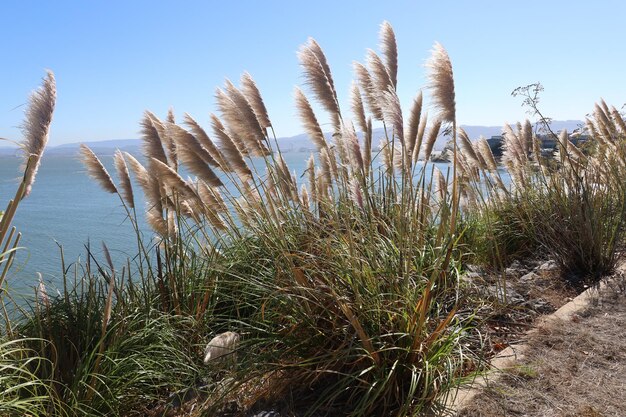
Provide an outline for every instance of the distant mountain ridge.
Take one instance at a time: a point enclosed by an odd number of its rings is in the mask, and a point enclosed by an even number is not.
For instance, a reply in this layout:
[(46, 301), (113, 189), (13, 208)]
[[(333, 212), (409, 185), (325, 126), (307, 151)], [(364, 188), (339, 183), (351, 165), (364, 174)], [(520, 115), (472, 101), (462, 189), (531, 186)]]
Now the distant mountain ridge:
[[(85, 142), (96, 154), (103, 155), (110, 155), (117, 149), (133, 153), (139, 152), (141, 144), (141, 139), (116, 139), (91, 142)], [(317, 149), (305, 133), (289, 137), (282, 137), (277, 139), (282, 152), (313, 152)], [(502, 133), (503, 126), (492, 126), (462, 125), (461, 126), (472, 140), (478, 139), (481, 136), (488, 138), (492, 136), (496, 136)], [(50, 147), (46, 150), (46, 154), (51, 155), (76, 155), (79, 149), (80, 143), (70, 143)], [(550, 126), (555, 132), (566, 128), (570, 132), (579, 127), (583, 122), (579, 120), (566, 120), (564, 121), (553, 121)], [(377, 128), (373, 130), (373, 147), (377, 147), (384, 134), (384, 128)], [(5, 147), (0, 147), (0, 156), (11, 156), (19, 154), (16, 147), (7, 146)], [(440, 134), (434, 149), (441, 149), (445, 144), (448, 139)], [(325, 136), (330, 139), (331, 133), (325, 133)]]

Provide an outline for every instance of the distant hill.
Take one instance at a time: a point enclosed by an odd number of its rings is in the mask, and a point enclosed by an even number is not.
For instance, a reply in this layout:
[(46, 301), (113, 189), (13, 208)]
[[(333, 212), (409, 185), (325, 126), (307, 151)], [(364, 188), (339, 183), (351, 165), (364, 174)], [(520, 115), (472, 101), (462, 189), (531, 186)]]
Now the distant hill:
[[(138, 139), (118, 139), (114, 140), (110, 140), (90, 142), (80, 142), (87, 144), (97, 155), (111, 155), (117, 149), (118, 149), (132, 153), (137, 153), (141, 145), (141, 141)], [(54, 146), (49, 146), (44, 153), (47, 155), (56, 155), (61, 156), (65, 155), (72, 156), (78, 154), (80, 143), (70, 143)], [(20, 152), (16, 146), (8, 146), (4, 147), (0, 147), (0, 156), (19, 156)]]
[[(279, 138), (278, 142), (283, 152), (310, 152), (315, 151), (315, 147), (306, 134), (301, 134), (296, 136)], [(460, 125), (467, 133), (471, 140), (475, 140), (482, 136), (488, 138), (502, 134), (503, 126)], [(566, 128), (570, 132), (579, 127), (584, 122), (577, 120), (567, 120), (565, 121), (553, 121), (550, 127), (556, 132)], [(384, 128), (375, 128), (373, 132), (373, 147), (377, 147), (382, 137), (384, 137)], [(444, 147), (448, 138), (440, 134), (435, 145), (435, 149), (440, 150)], [(331, 138), (331, 133), (324, 133), (327, 139)]]
[[(95, 153), (99, 155), (110, 155), (117, 149), (133, 153), (138, 153), (142, 142), (138, 139), (117, 139), (115, 140), (110, 140), (91, 142), (86, 142)], [(282, 151), (285, 152), (300, 152), (307, 153), (314, 152), (316, 148), (305, 133), (295, 136), (278, 138), (277, 140)], [(488, 126), (462, 125), (461, 127), (466, 131), (472, 140), (478, 139), (481, 135), (487, 138), (501, 134), (502, 130), (502, 126)], [(45, 152), (50, 155), (76, 155), (79, 149), (80, 143), (72, 143), (49, 147)], [(584, 122), (577, 120), (567, 120), (565, 121), (553, 121), (551, 127), (555, 132), (566, 128), (570, 133)], [(18, 149), (14, 146), (0, 147), (0, 156), (14, 156), (19, 154)], [(377, 147), (384, 134), (383, 128), (376, 128), (373, 132), (373, 147)], [(440, 136), (436, 142), (435, 149), (442, 149), (448, 139), (444, 136)], [(324, 133), (328, 140), (332, 137), (330, 133)]]

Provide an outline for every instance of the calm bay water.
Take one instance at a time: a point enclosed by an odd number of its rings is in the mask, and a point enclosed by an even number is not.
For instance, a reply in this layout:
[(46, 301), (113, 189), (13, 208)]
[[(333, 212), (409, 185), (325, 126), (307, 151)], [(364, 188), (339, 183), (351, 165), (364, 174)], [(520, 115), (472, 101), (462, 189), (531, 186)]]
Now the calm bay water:
[[(92, 252), (100, 263), (104, 261), (101, 242), (105, 242), (118, 268), (125, 264), (127, 258), (137, 254), (136, 238), (125, 211), (116, 195), (105, 192), (87, 175), (77, 156), (45, 155), (31, 195), (21, 202), (13, 223), (22, 234), (21, 246), (14, 265), (7, 278), (7, 282), (12, 291), (25, 294), (32, 293), (38, 281), (37, 272), (41, 273), (45, 282), (53, 287), (61, 282), (62, 273), (59, 245), (64, 247), (66, 266), (80, 259), (84, 261), (86, 257), (85, 245), (90, 242)], [(0, 161), (0, 207), (5, 208), (7, 203), (14, 195), (18, 185), (20, 158), (1, 156)], [(308, 153), (287, 152), (284, 157), (291, 170), (299, 174), (303, 173)], [(101, 156), (102, 163), (113, 173), (112, 156)], [(138, 213), (142, 220), (143, 204), (136, 202)], [(144, 224), (145, 236), (144, 241), (148, 241), (151, 233)], [(444, 174), (448, 164), (437, 164)]]
[[(17, 254), (16, 261), (7, 279), (12, 290), (20, 292), (28, 291), (37, 284), (37, 272), (41, 273), (47, 283), (58, 283), (62, 274), (59, 245), (63, 246), (67, 265), (86, 256), (85, 246), (89, 240), (93, 252), (102, 259), (102, 240), (106, 243), (114, 258), (119, 261), (136, 253), (135, 235), (117, 196), (106, 193), (93, 181), (87, 177), (77, 157), (51, 155), (44, 158), (31, 194), (21, 202), (12, 224), (22, 233), (21, 248)], [(3, 208), (14, 195), (18, 185), (20, 159), (11, 157), (0, 157), (0, 203)], [(102, 157), (108, 169), (112, 166), (112, 157)]]

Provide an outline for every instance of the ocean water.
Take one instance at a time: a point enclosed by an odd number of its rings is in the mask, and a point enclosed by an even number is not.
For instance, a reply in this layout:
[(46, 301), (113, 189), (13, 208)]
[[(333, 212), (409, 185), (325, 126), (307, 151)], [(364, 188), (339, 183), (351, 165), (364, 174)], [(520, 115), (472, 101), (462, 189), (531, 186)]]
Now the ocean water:
[[(13, 224), (22, 235), (15, 262), (6, 280), (12, 291), (29, 292), (38, 282), (37, 272), (41, 273), (46, 283), (58, 284), (62, 276), (62, 270), (59, 245), (63, 246), (67, 266), (80, 259), (85, 260), (85, 245), (89, 242), (93, 253), (102, 260), (102, 241), (106, 243), (113, 257), (118, 261), (136, 253), (135, 235), (117, 196), (105, 192), (87, 176), (77, 156), (44, 155), (32, 192), (19, 205)], [(3, 210), (14, 195), (20, 179), (20, 159), (11, 157), (0, 157), (0, 203)], [(112, 168), (112, 157), (102, 157), (107, 168)]]
[[(104, 262), (102, 242), (106, 243), (118, 270), (126, 263), (126, 258), (136, 256), (137, 250), (135, 234), (117, 195), (107, 193), (94, 181), (87, 176), (78, 156), (60, 155), (44, 155), (31, 195), (21, 202), (13, 222), (22, 237), (16, 260), (7, 278), (7, 283), (12, 291), (19, 294), (32, 294), (38, 282), (38, 272), (42, 275), (45, 283), (54, 287), (60, 285), (62, 277), (59, 245), (63, 246), (66, 268), (79, 260), (85, 261), (87, 252), (85, 247), (89, 241), (91, 251), (99, 262)], [(19, 168), (21, 160), (14, 157), (0, 156), (0, 207), (4, 210), (8, 201), (14, 196), (21, 174)], [(284, 157), (291, 170), (296, 172), (298, 178), (304, 170), (308, 152), (286, 152)], [(100, 155), (102, 162), (113, 175), (114, 171), (111, 155)], [(141, 224), (146, 242), (152, 234), (146, 225)], [(143, 203), (136, 202), (139, 218), (143, 221)], [(448, 164), (437, 164), (445, 174)]]

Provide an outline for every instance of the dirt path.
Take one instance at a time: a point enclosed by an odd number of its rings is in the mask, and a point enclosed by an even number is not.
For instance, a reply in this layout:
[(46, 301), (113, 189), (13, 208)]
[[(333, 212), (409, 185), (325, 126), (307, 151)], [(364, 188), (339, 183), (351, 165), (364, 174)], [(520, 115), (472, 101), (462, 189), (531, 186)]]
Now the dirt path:
[(622, 289), (614, 286), (603, 291), (588, 310), (565, 321), (560, 320), (548, 324), (530, 337), (528, 343), (530, 347), (525, 357), (518, 366), (507, 370), (504, 375), (481, 392), (460, 412), (459, 417), (499, 417), (503, 416), (546, 417), (554, 416), (565, 417), (593, 417), (626, 416), (626, 296), (624, 290), (624, 279), (619, 279)]

